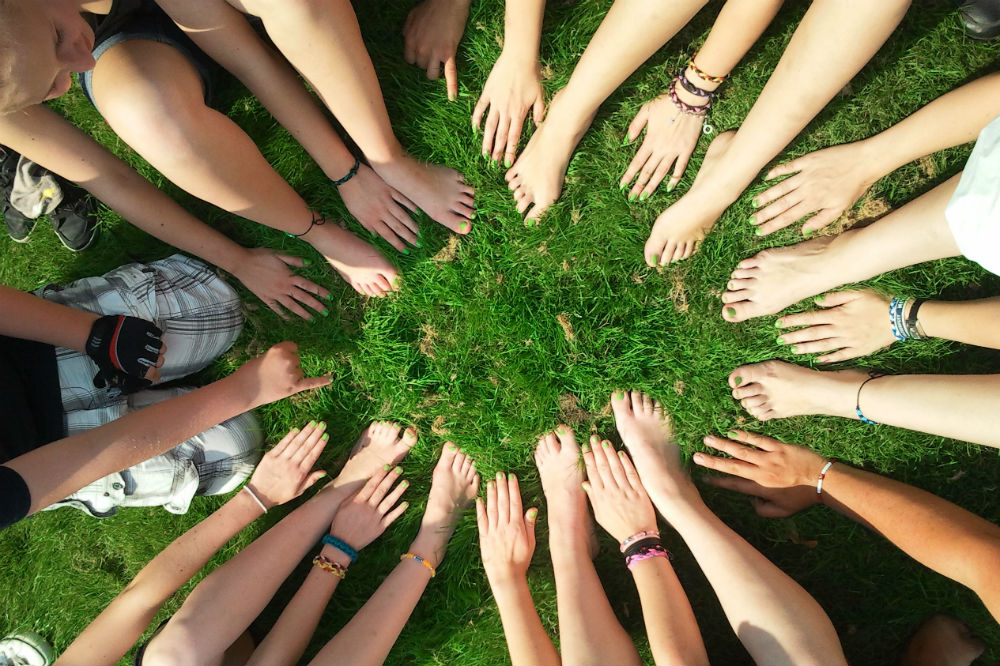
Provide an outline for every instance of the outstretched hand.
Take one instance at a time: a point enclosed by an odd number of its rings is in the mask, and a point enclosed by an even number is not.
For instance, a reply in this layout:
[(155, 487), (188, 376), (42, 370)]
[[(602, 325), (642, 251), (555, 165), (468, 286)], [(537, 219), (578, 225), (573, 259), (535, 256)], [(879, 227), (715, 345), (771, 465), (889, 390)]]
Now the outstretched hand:
[(408, 481), (404, 480), (393, 486), (403, 471), (399, 466), (387, 469), (378, 470), (354, 496), (351, 500), (341, 505), (337, 512), (331, 525), (331, 534), (344, 541), (356, 550), (362, 549), (381, 535), (408, 507), (407, 501), (396, 504), (408, 485)]
[(672, 174), (667, 186), (667, 192), (672, 191), (679, 182), (702, 133), (703, 117), (683, 113), (673, 103), (668, 94), (664, 94), (643, 105), (628, 129), (627, 142), (631, 145), (646, 128), (646, 136), (620, 182), (619, 187), (623, 189), (635, 179), (629, 194), (629, 199), (639, 198), (644, 199), (653, 194), (667, 174)]
[(592, 505), (597, 523), (621, 543), (630, 536), (642, 531), (655, 532), (657, 527), (655, 510), (628, 455), (623, 451), (616, 451), (611, 442), (593, 436), (589, 445), (581, 447), (588, 480), (582, 485)]
[(457, 47), (464, 33), (469, 11), (469, 0), (425, 0), (408, 13), (403, 31), (405, 60), (426, 70), (428, 80), (438, 80), (443, 65), (449, 100), (454, 101), (458, 93), (458, 74), (456, 60)]
[(259, 406), (282, 399), (300, 392), (328, 385), (332, 378), (328, 375), (305, 378), (295, 342), (286, 341), (273, 346), (261, 356), (247, 362), (230, 376), (247, 392), (250, 403), (254, 406)]
[(791, 345), (795, 354), (825, 353), (816, 360), (821, 363), (831, 363), (865, 356), (893, 344), (896, 340), (891, 331), (888, 314), (889, 300), (870, 289), (852, 291), (831, 292), (813, 299), (822, 309), (780, 317), (776, 322), (780, 328), (803, 327), (793, 331), (782, 332), (779, 337), (783, 344)]
[(275, 446), (265, 453), (249, 480), (247, 485), (254, 494), (268, 509), (289, 501), (299, 496), (326, 474), (323, 470), (313, 471), (313, 466), (327, 444), (329, 437), (325, 432), (325, 423), (312, 422), (300, 430), (296, 427), (289, 431)]
[(390, 186), (367, 165), (360, 164), (356, 176), (337, 188), (348, 210), (366, 230), (383, 238), (399, 251), (405, 251), (407, 245), (418, 245), (418, 226), (408, 213), (416, 210), (415, 204), (402, 194)]
[(504, 161), (505, 166), (510, 167), (514, 162), (525, 119), (530, 111), (536, 126), (542, 122), (545, 110), (544, 96), (537, 63), (528, 64), (516, 62), (502, 53), (492, 69), (472, 115), (472, 126), (479, 130), (487, 110), (481, 153), (495, 162)]
[(488, 482), (486, 500), (477, 497), (476, 508), (481, 554), (488, 579), (493, 586), (507, 581), (525, 576), (535, 548), (535, 525), (538, 513), (537, 508), (530, 508), (522, 514), (522, 503), (517, 477), (512, 474)]
[(696, 452), (692, 459), (695, 464), (730, 475), (721, 477), (706, 477), (705, 481), (713, 485), (751, 495), (756, 512), (763, 517), (787, 517), (816, 503), (819, 497), (816, 491), (817, 481), (826, 459), (803, 446), (786, 444), (772, 438), (741, 431), (729, 432), (731, 439), (710, 436), (703, 439), (706, 445), (732, 457), (726, 458)]
[(287, 310), (307, 320), (313, 318), (302, 305), (307, 306), (317, 312), (321, 312), (328, 307), (316, 298), (327, 298), (330, 292), (323, 287), (303, 277), (296, 275), (292, 269), (303, 266), (305, 262), (302, 258), (277, 252), (268, 248), (253, 248), (247, 250), (245, 256), (233, 274), (241, 282), (272, 310), (284, 319), (288, 319)]
[(802, 225), (803, 235), (819, 230), (837, 219), (863, 195), (880, 176), (866, 173), (864, 156), (859, 155), (859, 144), (844, 144), (817, 151), (775, 167), (765, 176), (765, 180), (792, 175), (754, 198), (754, 204), (761, 207), (754, 216), (760, 234), (765, 235), (786, 227), (811, 214), (816, 214)]

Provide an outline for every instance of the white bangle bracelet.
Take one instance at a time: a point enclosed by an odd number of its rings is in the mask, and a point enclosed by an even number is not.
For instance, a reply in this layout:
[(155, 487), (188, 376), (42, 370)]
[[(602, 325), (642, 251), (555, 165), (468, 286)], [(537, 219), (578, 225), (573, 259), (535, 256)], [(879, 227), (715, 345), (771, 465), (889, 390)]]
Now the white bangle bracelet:
[(828, 460), (822, 469), (819, 475), (817, 482), (816, 491), (819, 501), (822, 501), (822, 490), (823, 482), (828, 471), (831, 468), (835, 461), (833, 460)]
[(243, 488), (252, 498), (260, 507), (265, 515), (269, 510), (248, 485), (245, 485)]

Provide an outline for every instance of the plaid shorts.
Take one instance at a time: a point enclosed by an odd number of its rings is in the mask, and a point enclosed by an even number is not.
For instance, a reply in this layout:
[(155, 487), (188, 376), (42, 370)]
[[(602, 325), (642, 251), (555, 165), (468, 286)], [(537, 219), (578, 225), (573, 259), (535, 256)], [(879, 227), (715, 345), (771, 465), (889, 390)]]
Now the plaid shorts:
[[(150, 320), (163, 330), (162, 338), (167, 348), (161, 382), (174, 380), (202, 369), (231, 346), (241, 332), (243, 320), (237, 294), (205, 264), (178, 254), (149, 264), (128, 264), (99, 277), (81, 279), (64, 287), (50, 285), (34, 292), (45, 299), (99, 314), (123, 314)], [(186, 512), (194, 495), (227, 493), (239, 485), (252, 471), (260, 456), (262, 437), (255, 416), (248, 412), (207, 430), (167, 452), (128, 469), (102, 478), (49, 508), (72, 505), (98, 517), (113, 515), (118, 506), (162, 506), (174, 513)], [(128, 396), (93, 387), (93, 378), (99, 369), (87, 355), (68, 349), (55, 349), (67, 435), (73, 435), (105, 424), (127, 413), (191, 390), (182, 388), (144, 390)]]

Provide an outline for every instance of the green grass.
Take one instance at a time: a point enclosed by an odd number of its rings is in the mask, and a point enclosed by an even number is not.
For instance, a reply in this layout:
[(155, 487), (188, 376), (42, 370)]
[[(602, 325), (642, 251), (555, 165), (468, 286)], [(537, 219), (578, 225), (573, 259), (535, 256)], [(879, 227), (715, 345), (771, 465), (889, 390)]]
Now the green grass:
[[(337, 631), (375, 589), (414, 536), (435, 456), (449, 437), (474, 455), (484, 476), (503, 468), (520, 474), (527, 502), (543, 502), (530, 455), (538, 434), (560, 422), (615, 438), (607, 397), (615, 387), (639, 387), (666, 403), (688, 456), (700, 447), (701, 436), (739, 426), (796, 442), (934, 492), (996, 523), (1000, 518), (996, 494), (1000, 465), (996, 451), (920, 434), (826, 418), (797, 418), (758, 425), (732, 400), (724, 378), (739, 363), (792, 356), (774, 341), (773, 317), (732, 326), (721, 319), (718, 293), (736, 262), (766, 246), (790, 244), (799, 238), (794, 227), (762, 240), (751, 234), (749, 193), (731, 207), (694, 259), (666, 270), (649, 269), (642, 263), (642, 245), (657, 214), (686, 190), (708, 142), (703, 140), (678, 191), (629, 204), (616, 186), (635, 149), (619, 146), (637, 107), (660, 91), (666, 74), (704, 39), (721, 2), (714, 2), (607, 100), (571, 162), (564, 196), (538, 228), (524, 228), (498, 169), (484, 164), (468, 117), (500, 47), (502, 0), (476, 2), (460, 52), (461, 90), (458, 102), (448, 104), (443, 82), (428, 82), (421, 71), (403, 63), (400, 30), (411, 0), (388, 0), (373, 6), (359, 2), (360, 18), (399, 137), (415, 155), (457, 167), (476, 189), (479, 216), (472, 234), (459, 240), (452, 260), (434, 261), (450, 234), (423, 218), (425, 247), (402, 257), (381, 244), (405, 274), (398, 297), (368, 301), (344, 286), (306, 245), (214, 209), (176, 190), (114, 136), (77, 90), (58, 104), (62, 111), (201, 217), (245, 244), (282, 248), (314, 259), (303, 274), (332, 288), (337, 306), (326, 320), (284, 323), (246, 292), (246, 331), (233, 349), (200, 378), (203, 382), (229, 373), (248, 357), (285, 338), (298, 341), (308, 373), (333, 372), (331, 388), (259, 410), (270, 438), (314, 417), (328, 420), (333, 440), (322, 462), (335, 470), (363, 425), (378, 417), (418, 426), (422, 440), (405, 463), (412, 509), (369, 549), (329, 606), (311, 650)], [(725, 520), (813, 594), (830, 614), (852, 663), (889, 663), (916, 624), (932, 612), (945, 611), (966, 620), (992, 647), (985, 659), (1000, 659), (1000, 630), (973, 593), (916, 564), (880, 537), (821, 507), (780, 522), (757, 518), (742, 497), (705, 487), (706, 500)], [(219, 499), (197, 499), (187, 516), (174, 516), (159, 509), (130, 509), (101, 522), (66, 509), (42, 514), (0, 533), (0, 633), (34, 628), (62, 650), (150, 558), (222, 503)], [(964, 38), (950, 2), (917, 2), (894, 36), (852, 83), (853, 94), (839, 95), (778, 159), (791, 158), (828, 145), (863, 138), (894, 124), (936, 97), (992, 69), (1000, 43), (980, 44)], [(465, 518), (453, 539), (447, 559), (389, 657), (389, 663), (496, 664), (508, 660), (499, 620), (480, 562), (473, 518)], [(159, 259), (172, 251), (105, 210), (103, 238), (94, 249), (78, 257), (63, 250), (48, 231), (39, 228), (25, 247), (1, 238), (0, 282), (23, 288), (95, 274), (129, 261)], [(308, 202), (328, 213), (346, 215), (342, 203), (314, 163), (240, 85), (224, 84), (219, 101)], [(719, 130), (737, 127), (762, 88), (808, 3), (791, 2), (738, 68), (710, 120)], [(549, 94), (563, 86), (609, 4), (608, 0), (548, 3), (542, 49)], [(871, 284), (916, 295), (972, 298), (998, 293), (1000, 281), (964, 259), (924, 264), (877, 278)], [(997, 354), (939, 341), (896, 346), (860, 362), (886, 371), (979, 373), (997, 369)], [(666, 531), (679, 573), (693, 604), (713, 662), (748, 663), (706, 581), (678, 536)], [(898, 207), (961, 169), (969, 145), (934, 155), (932, 171), (912, 163), (877, 183), (870, 194)], [(596, 563), (617, 613), (648, 658), (637, 595), (608, 538)], [(542, 620), (554, 637), (558, 621), (543, 511), (530, 579)], [(251, 526), (213, 560), (206, 572), (232, 556), (278, 517)], [(264, 614), (273, 619), (300, 579), (300, 569)], [(190, 584), (169, 603), (161, 616), (176, 611)], [(575, 338), (568, 340), (558, 318), (571, 322)]]

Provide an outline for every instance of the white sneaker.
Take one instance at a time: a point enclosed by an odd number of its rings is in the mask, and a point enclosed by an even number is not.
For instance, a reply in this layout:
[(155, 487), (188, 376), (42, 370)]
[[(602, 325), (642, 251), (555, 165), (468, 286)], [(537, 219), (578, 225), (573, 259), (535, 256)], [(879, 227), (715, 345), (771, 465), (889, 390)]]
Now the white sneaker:
[(0, 640), (0, 666), (50, 666), (54, 660), (54, 650), (48, 642), (35, 632), (24, 632), (19, 634), (9, 635)]

